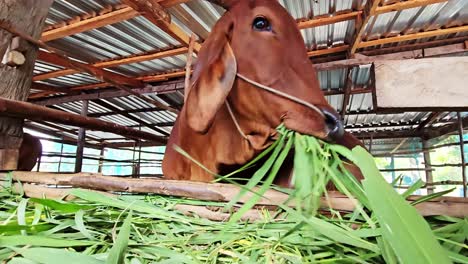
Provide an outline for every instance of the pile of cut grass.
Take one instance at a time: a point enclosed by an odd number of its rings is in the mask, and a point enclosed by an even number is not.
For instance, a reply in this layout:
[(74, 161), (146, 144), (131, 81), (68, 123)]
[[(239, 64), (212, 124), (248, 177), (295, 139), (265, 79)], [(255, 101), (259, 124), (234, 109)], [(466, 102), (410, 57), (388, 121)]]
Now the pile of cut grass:
[[(109, 197), (99, 193), (78, 189), (71, 192), (80, 199), (69, 202), (46, 199), (24, 198), (11, 192), (8, 185), (0, 191), (0, 259), (7, 263), (68, 263), (260, 263), (448, 263), (453, 262), (468, 263), (468, 247), (465, 243), (468, 235), (468, 220), (442, 216), (424, 219), (403, 199), (422, 186), (418, 183), (401, 196), (383, 179), (369, 154), (360, 147), (352, 151), (292, 132), (280, 127), (280, 139), (261, 155), (269, 155), (268, 159), (245, 185), (237, 197), (228, 203), (210, 202), (159, 196), (129, 196)], [(295, 208), (280, 206), (280, 211), (285, 212), (280, 220), (265, 210), (263, 221), (248, 223), (238, 221), (271, 186), (273, 179), (286, 156), (294, 145), (295, 155), (295, 184), (299, 187), (289, 193), (292, 201), (300, 201)], [(260, 186), (252, 199), (247, 202), (226, 222), (216, 222), (196, 217), (185, 216), (173, 208), (178, 204), (189, 204), (224, 207), (228, 209), (237, 204), (240, 198), (256, 185)], [(325, 217), (319, 209), (319, 196), (326, 195), (325, 186), (330, 179), (341, 192), (357, 200), (356, 212), (346, 214), (331, 210)], [(343, 167), (340, 157), (345, 157), (359, 166), (365, 175), (363, 183), (358, 183)], [(234, 174), (219, 177), (219, 180), (232, 181)], [(440, 193), (423, 198), (415, 203), (444, 194)], [(240, 170), (255, 165), (255, 160)]]

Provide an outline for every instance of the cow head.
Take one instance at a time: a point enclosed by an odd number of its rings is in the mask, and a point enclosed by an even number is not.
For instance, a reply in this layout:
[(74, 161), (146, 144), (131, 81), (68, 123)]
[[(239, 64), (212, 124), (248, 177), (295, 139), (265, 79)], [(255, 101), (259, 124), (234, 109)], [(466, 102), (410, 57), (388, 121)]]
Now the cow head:
[[(198, 61), (193, 74), (192, 83), (185, 107), (188, 125), (197, 132), (204, 133), (210, 128), (219, 109), (228, 101), (243, 131), (255, 142), (265, 142), (265, 140), (254, 138), (268, 136), (268, 130), (274, 129), (282, 122), (287, 128), (324, 139), (339, 140), (343, 134), (343, 126), (338, 115), (327, 102), (319, 86), (315, 71), (308, 57), (304, 42), (295, 21), (277, 1), (267, 0), (221, 0), (216, 2), (228, 10), (214, 27), (199, 54)], [(322, 114), (305, 106), (260, 89), (236, 76), (238, 73), (252, 80), (305, 101), (318, 107)]]

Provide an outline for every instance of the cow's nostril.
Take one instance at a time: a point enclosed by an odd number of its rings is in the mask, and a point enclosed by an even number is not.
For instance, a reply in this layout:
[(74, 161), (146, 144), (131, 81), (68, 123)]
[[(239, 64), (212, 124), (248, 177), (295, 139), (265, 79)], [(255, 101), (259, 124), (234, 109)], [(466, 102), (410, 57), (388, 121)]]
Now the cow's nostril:
[(328, 133), (329, 138), (333, 140), (340, 139), (344, 134), (344, 126), (342, 122), (338, 116), (325, 110), (323, 110), (323, 112), (325, 116), (325, 122), (329, 130), (329, 135)]

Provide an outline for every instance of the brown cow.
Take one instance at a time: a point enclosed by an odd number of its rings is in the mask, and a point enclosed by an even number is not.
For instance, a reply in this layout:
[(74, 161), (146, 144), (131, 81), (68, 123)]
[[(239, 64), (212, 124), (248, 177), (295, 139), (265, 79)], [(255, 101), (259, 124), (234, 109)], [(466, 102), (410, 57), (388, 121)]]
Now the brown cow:
[[(164, 176), (168, 179), (206, 181), (213, 181), (213, 176), (175, 151), (174, 145), (179, 146), (211, 171), (221, 174), (225, 174), (243, 165), (273, 143), (277, 136), (275, 128), (283, 122), (287, 128), (323, 139), (332, 140), (350, 148), (361, 143), (352, 136), (344, 131), (339, 116), (327, 102), (320, 88), (316, 73), (308, 57), (304, 43), (295, 21), (277, 1), (267, 0), (244, 0), (232, 1), (217, 1), (228, 10), (215, 25), (210, 35), (203, 45), (191, 81), (191, 86), (186, 103), (177, 119), (167, 146), (162, 166)], [(278, 184), (289, 185), (289, 173), (276, 180)], [(281, 93), (280, 95), (259, 88), (265, 85)], [(295, 97), (287, 99), (284, 94)]]
[(39, 139), (29, 134), (25, 133), (23, 135), (23, 140), (19, 150), (19, 154), (18, 165), (17, 170), (22, 171), (31, 171), (35, 166), (38, 159), (42, 154), (42, 145)]

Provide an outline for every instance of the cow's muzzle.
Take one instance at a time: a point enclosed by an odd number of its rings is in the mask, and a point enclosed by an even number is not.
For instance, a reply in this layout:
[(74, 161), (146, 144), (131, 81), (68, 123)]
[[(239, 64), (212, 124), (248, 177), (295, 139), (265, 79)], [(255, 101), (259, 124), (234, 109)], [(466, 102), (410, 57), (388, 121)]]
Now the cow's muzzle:
[(328, 138), (332, 141), (334, 141), (342, 138), (345, 132), (343, 123), (338, 115), (328, 110), (324, 109), (322, 109), (322, 113), (324, 114), (325, 118), (325, 123), (329, 131), (328, 134)]

